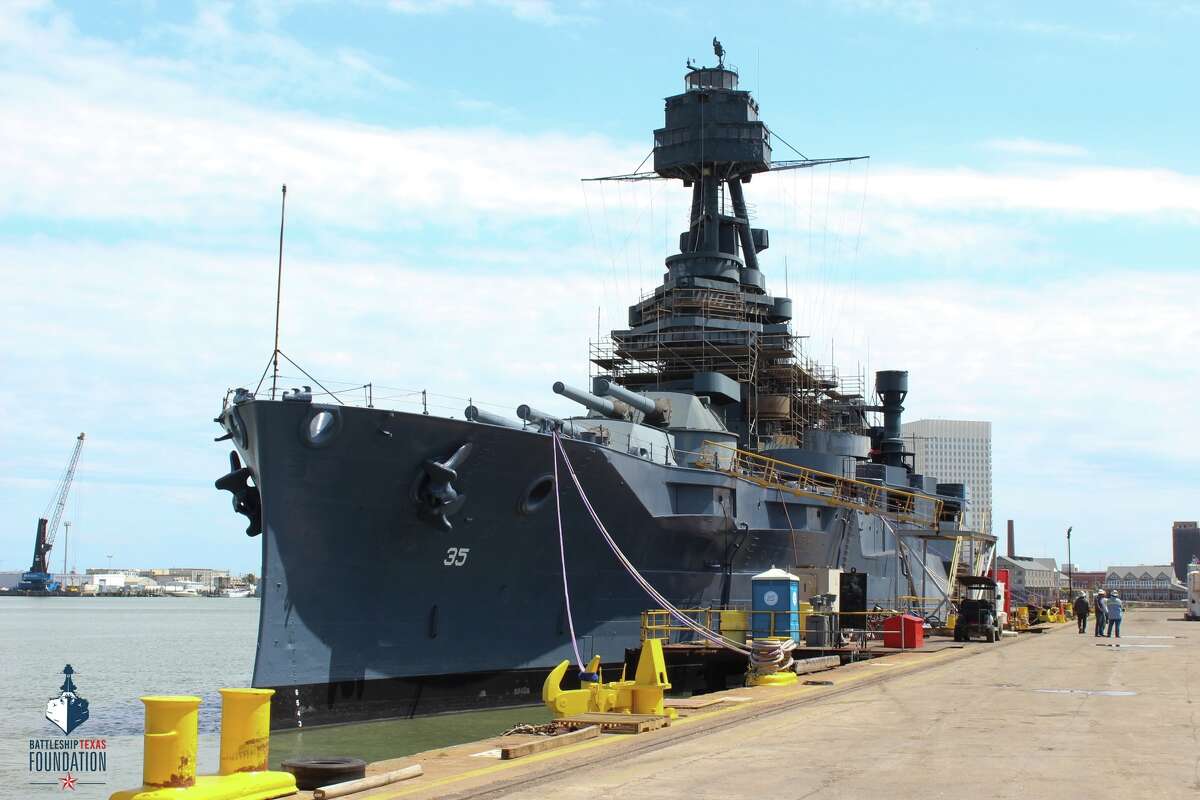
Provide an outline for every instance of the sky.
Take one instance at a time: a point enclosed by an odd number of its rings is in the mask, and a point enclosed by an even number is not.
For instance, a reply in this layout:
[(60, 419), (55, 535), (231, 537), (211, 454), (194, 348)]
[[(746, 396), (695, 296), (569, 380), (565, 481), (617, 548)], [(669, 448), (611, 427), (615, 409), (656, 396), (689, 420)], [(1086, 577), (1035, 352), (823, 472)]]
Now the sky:
[[(280, 348), (330, 389), (373, 383), (375, 403), (411, 411), (426, 389), (431, 413), (460, 416), (468, 398), (504, 414), (523, 401), (556, 413), (578, 411), (549, 390), (555, 379), (586, 386), (589, 338), (623, 323), (626, 307), (657, 284), (686, 214), (687, 192), (675, 183), (581, 183), (580, 178), (633, 172), (649, 151), (665, 97), (680, 91), (687, 58), (710, 64), (716, 34), (777, 137), (775, 158), (870, 155), (867, 161), (757, 177), (746, 189), (756, 223), (772, 233), (761, 263), (773, 292), (792, 296), (806, 353), (843, 371), (910, 370), (907, 416), (992, 421), (995, 533), (1014, 518), (1020, 553), (1064, 559), (1067, 526), (1078, 567), (1170, 561), (1170, 522), (1200, 517), (1200, 475), (1194, 443), (1200, 380), (1200, 153), (1195, 146), (1200, 4), (1184, 2), (947, 3), (876, 0), (741, 4), (459, 0), (58, 3), (18, 0), (0, 6), (0, 571), (28, 569), (34, 531), (80, 430), (88, 433), (66, 517), (73, 522), (68, 566), (210, 566), (257, 572), (260, 547), (212, 484), (229, 466), (214, 418), (228, 388), (255, 385), (272, 351), (280, 186), (288, 184)], [(62, 534), (50, 561), (62, 568)]]

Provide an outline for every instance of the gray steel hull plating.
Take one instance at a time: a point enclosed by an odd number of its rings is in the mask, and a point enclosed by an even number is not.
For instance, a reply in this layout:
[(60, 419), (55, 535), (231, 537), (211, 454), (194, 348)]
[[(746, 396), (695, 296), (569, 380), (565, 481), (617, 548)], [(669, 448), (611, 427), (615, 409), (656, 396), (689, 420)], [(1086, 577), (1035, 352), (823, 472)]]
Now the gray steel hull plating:
[[(263, 523), (262, 610), (253, 685), (276, 689), (274, 723), (278, 727), (536, 702), (545, 673), (562, 659), (573, 659), (564, 600), (553, 492), (530, 498), (531, 489), (552, 472), (551, 439), (538, 433), (444, 418), (374, 409), (256, 400), (234, 406), (247, 435), (236, 443), (260, 490)], [(730, 600), (748, 600), (750, 576), (774, 566), (840, 566), (870, 573), (869, 594), (891, 598), (897, 563), (890, 537), (876, 519), (802, 498), (782, 494), (725, 474), (649, 461), (589, 442), (563, 441), (594, 506), (623, 551), (658, 590), (681, 607), (719, 603), (728, 563)], [(640, 615), (650, 602), (609, 551), (566, 476), (562, 477), (561, 500), (571, 609), (582, 655), (617, 662), (639, 642)], [(466, 498), (444, 531), (420, 517), (417, 491), (427, 460), (445, 460), (466, 442), (473, 446), (452, 484)], [(329, 437), (316, 447), (305, 436), (311, 417), (321, 409), (336, 415)]]

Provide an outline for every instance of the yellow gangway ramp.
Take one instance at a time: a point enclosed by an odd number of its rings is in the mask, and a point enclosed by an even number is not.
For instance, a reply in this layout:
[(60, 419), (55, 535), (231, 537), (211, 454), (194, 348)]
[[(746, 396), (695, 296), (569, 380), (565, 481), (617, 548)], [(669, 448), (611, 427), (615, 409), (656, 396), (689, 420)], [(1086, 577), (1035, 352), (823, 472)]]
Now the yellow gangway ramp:
[(297, 793), (295, 778), (291, 773), (266, 770), (269, 747), (270, 699), (273, 689), (222, 689), (221, 757), (219, 774), (197, 776), (199, 698), (192, 696), (149, 696), (141, 698), (146, 710), (144, 742), (143, 784), (140, 788), (119, 791), (111, 795), (111, 800), (268, 800)]

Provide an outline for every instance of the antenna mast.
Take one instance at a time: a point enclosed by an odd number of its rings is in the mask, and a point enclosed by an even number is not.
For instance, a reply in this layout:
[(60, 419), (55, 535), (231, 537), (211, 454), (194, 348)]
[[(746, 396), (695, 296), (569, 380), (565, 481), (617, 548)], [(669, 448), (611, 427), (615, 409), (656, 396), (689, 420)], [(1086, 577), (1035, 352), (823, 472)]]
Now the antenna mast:
[(276, 311), (275, 317), (273, 363), (273, 369), (271, 395), (272, 400), (275, 399), (279, 370), (279, 337), (283, 246), (285, 213), (286, 209), (286, 184), (282, 184), (281, 197), (281, 217), (278, 256)]

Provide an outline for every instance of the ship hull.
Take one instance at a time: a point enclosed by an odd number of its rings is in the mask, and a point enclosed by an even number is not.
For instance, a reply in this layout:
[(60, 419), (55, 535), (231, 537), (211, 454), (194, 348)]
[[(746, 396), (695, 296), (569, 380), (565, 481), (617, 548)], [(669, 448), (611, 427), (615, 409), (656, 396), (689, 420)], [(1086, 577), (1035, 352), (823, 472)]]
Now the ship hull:
[[(260, 628), (253, 684), (275, 689), (273, 726), (287, 727), (535, 703), (548, 670), (565, 658), (574, 661), (570, 632), (572, 621), (581, 656), (616, 664), (639, 642), (641, 611), (654, 606), (606, 546), (570, 481), (563, 476), (559, 492), (571, 617), (564, 598), (558, 519), (553, 495), (551, 438), (540, 433), (416, 414), (295, 402), (250, 401), (233, 407), (244, 435), (234, 438), (243, 459), (252, 470), (262, 501), (263, 553)], [(894, 552), (871, 553), (869, 518), (810, 499), (776, 497), (780, 494), (720, 472), (652, 462), (596, 443), (563, 440), (588, 497), (621, 549), (659, 591), (681, 608), (749, 600), (751, 576), (777, 565), (851, 566), (872, 575), (871, 592), (893, 596)], [(464, 499), (441, 527), (422, 505), (427, 462), (446, 460), (466, 444), (471, 445), (452, 485)], [(336, 418), (319, 445), (308, 437), (314, 415), (327, 410)]]

